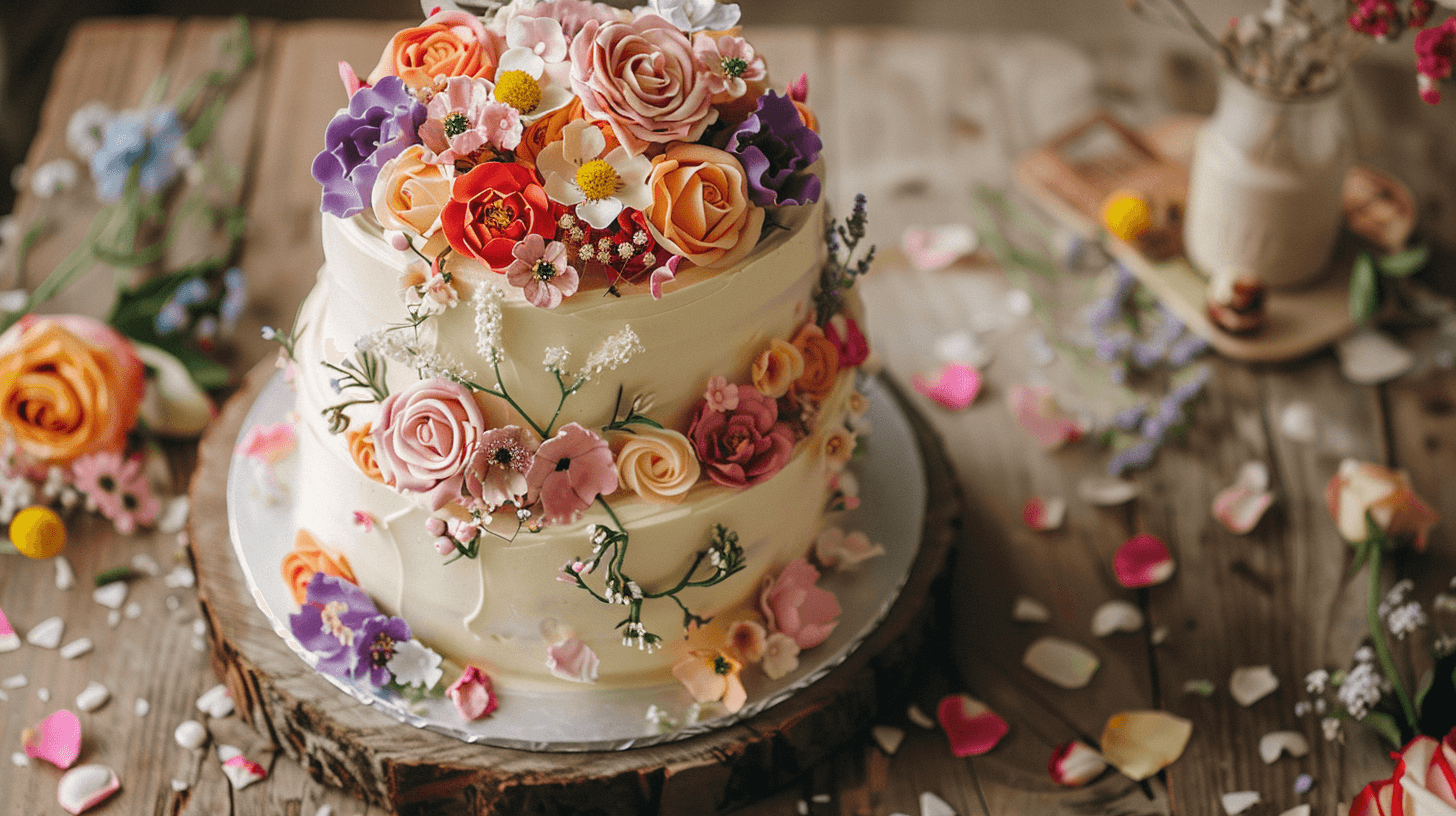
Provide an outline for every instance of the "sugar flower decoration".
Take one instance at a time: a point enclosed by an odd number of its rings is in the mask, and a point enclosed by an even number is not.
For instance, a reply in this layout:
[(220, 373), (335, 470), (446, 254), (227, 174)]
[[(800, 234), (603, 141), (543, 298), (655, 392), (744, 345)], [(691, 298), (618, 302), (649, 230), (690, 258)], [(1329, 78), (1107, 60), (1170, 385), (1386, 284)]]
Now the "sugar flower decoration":
[(773, 632), (765, 639), (762, 667), (765, 674), (771, 679), (780, 679), (798, 668), (800, 648), (793, 638), (781, 632)]
[(445, 88), (430, 99), (424, 123), (419, 128), (420, 140), (426, 150), (425, 160), (435, 164), (454, 166), (457, 162), (468, 161), (475, 165), (487, 149), (512, 150), (520, 143), (523, 127), (519, 110), (492, 97), (496, 86), (488, 80), (461, 76), (446, 79)]
[(764, 659), (767, 647), (768, 632), (757, 620), (745, 619), (734, 622), (729, 628), (727, 638), (727, 647), (737, 659), (745, 663), (756, 663)]
[(747, 174), (750, 199), (759, 206), (796, 205), (815, 202), (820, 198), (821, 186), (818, 176), (805, 171), (818, 160), (822, 146), (821, 138), (805, 125), (791, 99), (769, 90), (759, 98), (756, 110), (730, 134), (726, 150), (740, 159)]
[(562, 139), (549, 145), (537, 156), (537, 168), (545, 182), (545, 190), (552, 200), (575, 208), (575, 214), (596, 229), (604, 229), (612, 224), (626, 206), (640, 211), (652, 203), (647, 181), (652, 169), (652, 162), (644, 156), (632, 156), (621, 146), (606, 152), (606, 140), (600, 130), (585, 120), (575, 120), (562, 129)]
[(738, 387), (737, 404), (734, 409), (714, 410), (706, 399), (699, 406), (688, 435), (703, 466), (703, 472), (716, 483), (729, 487), (747, 487), (766, 481), (782, 469), (792, 455), (793, 443), (792, 431), (786, 423), (779, 421), (777, 401), (749, 387)]
[(707, 69), (709, 89), (713, 94), (713, 103), (719, 104), (740, 98), (747, 93), (750, 82), (761, 83), (767, 79), (767, 70), (762, 56), (757, 54), (751, 45), (743, 38), (727, 35), (717, 37), (701, 32), (693, 37), (693, 51)]
[(542, 521), (549, 524), (571, 523), (600, 495), (609, 494), (618, 488), (618, 475), (608, 443), (596, 433), (576, 423), (570, 423), (541, 445), (526, 476), (530, 496), (540, 501)]
[(819, 533), (814, 546), (814, 555), (817, 562), (826, 568), (853, 569), (866, 560), (883, 555), (885, 551), (880, 544), (871, 542), (865, 533), (856, 530), (848, 533), (837, 527), (829, 527)]
[(425, 646), (415, 638), (395, 644), (393, 654), (386, 662), (387, 669), (393, 675), (395, 682), (403, 686), (431, 689), (440, 681), (443, 675), (441, 664), (443, 659), (441, 655)]
[(727, 382), (723, 376), (714, 376), (708, 383), (704, 398), (711, 411), (730, 411), (738, 408), (738, 398), (739, 386)]
[(526, 475), (535, 457), (523, 430), (515, 425), (489, 430), (482, 436), (474, 457), (466, 472), (465, 483), (465, 494), (483, 505), (483, 509), (490, 511), (508, 502), (521, 503), (528, 490)]
[[(540, 235), (530, 234), (512, 249), (514, 259), (505, 271), (509, 284), (520, 287), (527, 301), (540, 308), (554, 308), (578, 290), (579, 278), (577, 270), (569, 265), (566, 245), (557, 241), (546, 242)], [(587, 128), (595, 133), (596, 128)]]
[[(389, 665), (400, 651), (409, 654), (411, 637), (410, 627), (403, 619), (379, 614), (365, 621), (353, 644), (354, 666), (351, 676), (356, 679), (363, 679), (377, 687), (389, 684), (392, 674)], [(409, 666), (408, 661), (400, 666), (411, 671), (421, 669), (419, 665)]]
[(468, 721), (478, 720), (493, 713), (498, 706), (498, 699), (494, 691), (490, 677), (475, 666), (467, 666), (460, 677), (446, 689), (446, 694), (464, 719)]
[[(546, 55), (555, 53), (555, 42), (534, 41), (531, 46), (513, 47), (503, 53), (495, 79), (493, 98), (517, 110), (523, 121), (530, 122), (571, 102), (574, 95), (561, 71), (551, 72), (545, 59), (534, 50), (537, 45), (542, 46)], [(547, 27), (557, 22), (548, 18), (539, 18), (533, 23), (513, 19), (512, 24), (528, 27), (534, 32), (538, 26)], [(566, 43), (558, 34), (563, 52)]]
[(740, 711), (748, 698), (740, 677), (742, 664), (722, 650), (695, 651), (688, 657), (673, 666), (672, 673), (682, 683), (698, 703), (721, 701), (729, 713)]
[(397, 489), (421, 495), (433, 511), (460, 497), (466, 469), (482, 436), (488, 428), (483, 412), (469, 389), (449, 379), (437, 378), (422, 381), (388, 396), (382, 404), (380, 416), (372, 431), (377, 462), (384, 482)]
[(769, 628), (792, 638), (800, 649), (807, 649), (818, 645), (828, 638), (837, 624), (840, 608), (834, 594), (816, 585), (820, 573), (802, 557), (789, 562), (777, 578), (766, 577), (759, 598), (760, 610), (768, 622)]
[[(509, 63), (533, 76), (546, 75), (556, 87), (569, 89), (570, 64), (568, 58), (568, 39), (561, 20), (549, 16), (541, 17), (516, 16), (510, 19), (505, 25), (507, 50), (502, 57), (502, 64)], [(567, 98), (565, 104), (570, 102), (571, 94), (566, 90)]]
[(418, 260), (409, 264), (399, 279), (405, 304), (422, 315), (438, 315), (459, 304), (459, 295), (452, 276), (443, 270), (439, 257), (427, 263)]
[(366, 621), (380, 615), (373, 601), (355, 585), (338, 577), (319, 571), (314, 574), (307, 587), (305, 601), (299, 612), (289, 616), (290, 631), (303, 647), (319, 657), (317, 668), (325, 673), (340, 677), (350, 676), (353, 672), (356, 654), (353, 648), (359, 632)]
[(737, 4), (720, 3), (715, 0), (649, 0), (647, 5), (638, 9), (639, 13), (649, 12), (660, 16), (673, 25), (682, 30), (689, 33), (706, 30), (717, 31), (725, 30), (737, 25), (741, 12)]
[(372, 87), (362, 88), (351, 97), (348, 109), (337, 114), (327, 126), (325, 149), (315, 157), (311, 170), (313, 177), (324, 187), (321, 211), (342, 218), (358, 214), (372, 199), (372, 189), (382, 166), (412, 144), (419, 143), (418, 132), (426, 117), (426, 108), (418, 103), (399, 77), (383, 77)]
[(553, 675), (563, 679), (586, 683), (596, 683), (600, 660), (593, 650), (577, 637), (571, 636), (548, 647), (546, 665)]

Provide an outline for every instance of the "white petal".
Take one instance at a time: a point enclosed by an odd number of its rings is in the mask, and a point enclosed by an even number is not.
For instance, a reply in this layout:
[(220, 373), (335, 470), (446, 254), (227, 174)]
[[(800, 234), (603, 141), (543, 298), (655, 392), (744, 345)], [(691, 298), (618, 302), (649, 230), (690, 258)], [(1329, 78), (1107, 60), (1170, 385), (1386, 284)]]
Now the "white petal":
[(611, 225), (623, 208), (622, 202), (615, 198), (610, 197), (592, 201), (584, 201), (576, 206), (576, 214), (596, 229), (603, 229)]
[(1140, 487), (1134, 482), (1113, 477), (1090, 477), (1079, 482), (1077, 489), (1078, 495), (1090, 504), (1103, 507), (1118, 506), (1135, 498), (1140, 492)]
[(1135, 632), (1143, 627), (1144, 617), (1140, 610), (1129, 602), (1114, 599), (1103, 604), (1094, 613), (1091, 625), (1092, 633), (1098, 637), (1105, 637), (1117, 632)]
[(585, 201), (585, 196), (575, 184), (567, 181), (559, 174), (550, 174), (546, 179), (544, 190), (551, 199), (568, 206)]
[(932, 792), (926, 791), (920, 794), (920, 808), (921, 816), (958, 816), (952, 807), (941, 798)]
[(567, 161), (574, 165), (579, 166), (597, 158), (605, 147), (605, 137), (598, 128), (584, 120), (573, 120), (563, 129), (561, 142), (563, 155)]
[(1242, 813), (1261, 801), (1261, 797), (1258, 791), (1242, 791), (1223, 794), (1221, 798), (1222, 807), (1228, 816), (1235, 816)]
[(529, 48), (516, 47), (508, 49), (501, 57), (498, 64), (497, 79), (509, 71), (522, 71), (534, 79), (539, 79), (545, 67), (545, 62)]
[(1281, 431), (1285, 437), (1293, 441), (1307, 444), (1312, 443), (1316, 440), (1318, 432), (1313, 408), (1306, 402), (1295, 402), (1290, 404), (1281, 412), (1279, 422)]
[(1273, 764), (1281, 754), (1287, 752), (1292, 758), (1299, 758), (1305, 756), (1310, 750), (1306, 739), (1302, 734), (1292, 731), (1276, 731), (1265, 735), (1260, 739), (1259, 749), (1260, 755), (1265, 764)]
[(1043, 637), (1032, 643), (1023, 656), (1023, 665), (1039, 676), (1063, 688), (1078, 689), (1086, 686), (1099, 666), (1099, 661), (1095, 654), (1076, 643), (1056, 637)]
[(894, 755), (902, 743), (906, 733), (901, 729), (885, 725), (877, 725), (872, 728), (872, 736), (876, 742), (886, 755)]
[(1230, 693), (1241, 706), (1247, 707), (1268, 695), (1278, 688), (1280, 682), (1267, 664), (1262, 666), (1242, 667), (1235, 669), (1230, 678)]
[(645, 210), (652, 202), (651, 189), (644, 183), (628, 184), (624, 178), (623, 183), (617, 192), (615, 196), (624, 206), (639, 210)]
[(1013, 609), (1013, 619), (1018, 622), (1047, 622), (1051, 617), (1050, 610), (1042, 603), (1032, 598), (1025, 596), (1019, 596), (1015, 601)]
[(1337, 342), (1336, 349), (1342, 371), (1348, 380), (1363, 385), (1376, 385), (1396, 378), (1408, 371), (1414, 363), (1414, 353), (1397, 343), (1387, 335), (1373, 329), (1365, 328)]

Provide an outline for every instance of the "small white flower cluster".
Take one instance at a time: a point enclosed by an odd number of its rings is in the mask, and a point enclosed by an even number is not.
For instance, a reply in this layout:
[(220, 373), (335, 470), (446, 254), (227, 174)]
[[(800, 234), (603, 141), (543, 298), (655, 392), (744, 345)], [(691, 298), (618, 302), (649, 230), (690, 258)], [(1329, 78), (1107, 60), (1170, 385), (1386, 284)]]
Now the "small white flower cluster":
[(482, 282), (476, 286), (472, 299), (475, 310), (476, 351), (489, 363), (493, 365), (501, 361), (501, 334), (503, 321), (501, 304), (503, 293), (499, 287)]
[(1325, 690), (1330, 678), (1329, 672), (1323, 669), (1318, 669), (1308, 674), (1305, 679), (1306, 691), (1311, 694), (1322, 694)]
[(557, 347), (547, 347), (544, 352), (543, 365), (548, 372), (565, 374), (564, 366), (569, 356), (569, 351), (564, 347), (555, 346)]
[(0, 478), (0, 523), (9, 523), (18, 512), (35, 503), (35, 486), (22, 475), (16, 474)]
[(606, 370), (614, 370), (629, 361), (631, 357), (645, 348), (629, 325), (624, 325), (622, 330), (610, 336), (588, 357), (585, 370), (580, 374), (584, 378), (589, 378)]
[(592, 524), (587, 527), (588, 539), (592, 546), (592, 555), (594, 559), (600, 556), (606, 545), (609, 539), (610, 529), (600, 524)]
[(1414, 582), (1410, 579), (1403, 579), (1392, 587), (1378, 606), (1378, 614), (1385, 622), (1390, 632), (1399, 639), (1404, 639), (1406, 635), (1427, 624), (1429, 619), (1417, 601), (1407, 601), (1408, 594), (1414, 590)]
[(627, 624), (621, 643), (624, 647), (634, 645), (640, 650), (650, 654), (660, 649), (660, 640), (648, 634), (644, 626), (639, 620)]
[(416, 370), (422, 378), (443, 378), (459, 382), (473, 380), (475, 375), (455, 359), (446, 354), (427, 350), (416, 340), (408, 336), (406, 332), (385, 327), (363, 335), (356, 343), (356, 348), (360, 351), (373, 353)]
[(1390, 684), (1379, 672), (1373, 662), (1358, 662), (1346, 676), (1337, 693), (1338, 699), (1348, 713), (1356, 720), (1362, 720), (1372, 707), (1378, 703), (1385, 691), (1389, 690)]

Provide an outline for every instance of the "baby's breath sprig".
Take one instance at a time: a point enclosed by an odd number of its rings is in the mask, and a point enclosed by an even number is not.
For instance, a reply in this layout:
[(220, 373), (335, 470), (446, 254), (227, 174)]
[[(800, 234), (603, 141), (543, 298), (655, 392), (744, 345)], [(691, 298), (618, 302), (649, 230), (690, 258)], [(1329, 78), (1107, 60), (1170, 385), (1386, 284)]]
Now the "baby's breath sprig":
[[(819, 285), (813, 296), (816, 309), (816, 323), (822, 327), (843, 308), (843, 293), (852, 288), (855, 279), (867, 273), (874, 258), (876, 247), (872, 244), (860, 259), (855, 260), (855, 251), (866, 235), (867, 215), (866, 200), (864, 194), (858, 194), (852, 210), (842, 225), (832, 219), (827, 222), (825, 232), (828, 254), (821, 273)], [(844, 258), (840, 258), (841, 242), (844, 250)]]

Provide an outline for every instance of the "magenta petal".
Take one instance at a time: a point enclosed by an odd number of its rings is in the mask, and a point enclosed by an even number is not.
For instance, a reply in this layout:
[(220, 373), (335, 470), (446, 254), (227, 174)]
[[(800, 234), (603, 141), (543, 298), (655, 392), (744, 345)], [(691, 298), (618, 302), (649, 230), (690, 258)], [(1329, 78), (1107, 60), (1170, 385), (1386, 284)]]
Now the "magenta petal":
[(913, 377), (912, 384), (916, 391), (951, 410), (963, 410), (973, 403), (982, 386), (982, 376), (978, 370), (962, 363), (951, 363), (943, 367), (934, 383), (917, 374)]
[(1012, 386), (1008, 396), (1009, 405), (1021, 428), (1047, 450), (1054, 450), (1069, 442), (1074, 441), (1081, 437), (1082, 429), (1080, 423), (1062, 411), (1048, 386)]
[(62, 709), (52, 714), (33, 729), (26, 729), (23, 738), (23, 747), (27, 756), (44, 760), (62, 769), (70, 768), (79, 757), (82, 740), (81, 724), (75, 714), (68, 710)]
[(1116, 578), (1121, 585), (1131, 588), (1146, 587), (1162, 583), (1170, 578), (1176, 568), (1170, 553), (1162, 541), (1153, 535), (1142, 533), (1130, 538), (1120, 547), (1114, 557), (1113, 565)]
[(21, 641), (6, 617), (2, 609), (0, 612), (0, 653), (14, 651), (20, 647)]
[(941, 699), (937, 709), (937, 717), (950, 742), (953, 754), (958, 757), (977, 756), (990, 752), (1010, 729), (1005, 720), (991, 710), (982, 702), (965, 694), (954, 694)]

